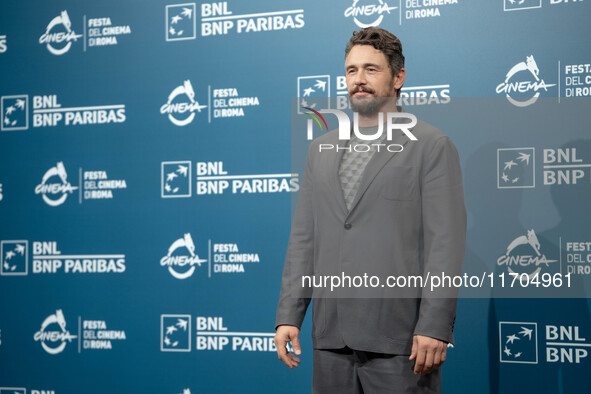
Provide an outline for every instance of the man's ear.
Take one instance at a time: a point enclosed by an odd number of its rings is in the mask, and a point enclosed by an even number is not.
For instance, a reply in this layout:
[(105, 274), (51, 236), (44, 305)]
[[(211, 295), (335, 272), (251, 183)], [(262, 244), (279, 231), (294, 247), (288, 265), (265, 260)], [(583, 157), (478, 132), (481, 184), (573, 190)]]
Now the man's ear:
[(397, 90), (399, 90), (403, 85), (405, 81), (406, 75), (406, 73), (404, 68), (401, 68), (394, 78), (394, 88)]

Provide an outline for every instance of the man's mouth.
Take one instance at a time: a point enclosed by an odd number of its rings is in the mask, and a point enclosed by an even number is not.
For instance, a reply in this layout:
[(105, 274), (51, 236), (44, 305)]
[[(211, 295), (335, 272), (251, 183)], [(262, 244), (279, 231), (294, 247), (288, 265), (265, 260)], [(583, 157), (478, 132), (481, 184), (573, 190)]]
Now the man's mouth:
[(354, 97), (366, 97), (371, 96), (371, 93), (364, 91), (359, 91), (353, 94)]
[(369, 90), (366, 90), (362, 88), (355, 90), (352, 95), (354, 97), (368, 97), (373, 95), (373, 91)]

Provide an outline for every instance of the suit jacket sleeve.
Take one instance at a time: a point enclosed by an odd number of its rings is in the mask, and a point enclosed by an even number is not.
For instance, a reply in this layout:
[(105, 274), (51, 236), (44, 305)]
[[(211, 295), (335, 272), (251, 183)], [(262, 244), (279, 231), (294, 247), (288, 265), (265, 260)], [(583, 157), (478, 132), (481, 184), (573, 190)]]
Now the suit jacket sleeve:
[(282, 279), (282, 285), (276, 317), (276, 327), (280, 325), (292, 325), (300, 328), (312, 296), (312, 289), (302, 287), (302, 275), (313, 275), (314, 257), (314, 212), (312, 200), (313, 187), (312, 177), (313, 143), (309, 151), (304, 175), (292, 224)]
[[(445, 274), (449, 276), (461, 275), (465, 249), (466, 217), (461, 170), (457, 150), (448, 137), (443, 136), (436, 140), (431, 150), (423, 159), (421, 179), (423, 242), (423, 277)], [(423, 335), (454, 343), (453, 332), (457, 302), (457, 289), (442, 288), (431, 291), (428, 286), (423, 291), (419, 312), (419, 317), (413, 334)]]

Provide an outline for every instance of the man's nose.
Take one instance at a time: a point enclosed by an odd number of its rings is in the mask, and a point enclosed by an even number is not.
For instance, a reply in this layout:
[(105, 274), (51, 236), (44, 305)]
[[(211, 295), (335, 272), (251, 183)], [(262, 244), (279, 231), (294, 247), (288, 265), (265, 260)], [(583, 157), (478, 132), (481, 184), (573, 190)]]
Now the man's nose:
[(363, 70), (359, 70), (355, 75), (355, 76), (353, 81), (356, 86), (360, 85), (364, 85), (367, 83), (366, 78), (365, 72)]

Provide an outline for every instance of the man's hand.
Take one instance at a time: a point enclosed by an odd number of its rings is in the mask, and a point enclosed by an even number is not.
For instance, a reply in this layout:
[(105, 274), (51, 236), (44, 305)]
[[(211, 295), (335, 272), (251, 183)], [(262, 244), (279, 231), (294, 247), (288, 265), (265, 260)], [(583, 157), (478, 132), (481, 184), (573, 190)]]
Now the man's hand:
[(296, 355), (301, 355), (301, 347), (299, 341), (299, 337), (300, 329), (294, 326), (286, 325), (280, 325), (277, 329), (274, 341), (278, 354), (278, 358), (286, 364), (289, 368), (298, 367), (301, 360), (292, 354), (288, 352), (286, 345), (290, 341), (292, 344), (293, 350)]
[(411, 353), (409, 360), (415, 360), (414, 374), (428, 374), (442, 365), (446, 358), (447, 344), (446, 342), (430, 337), (419, 335), (414, 335)]

